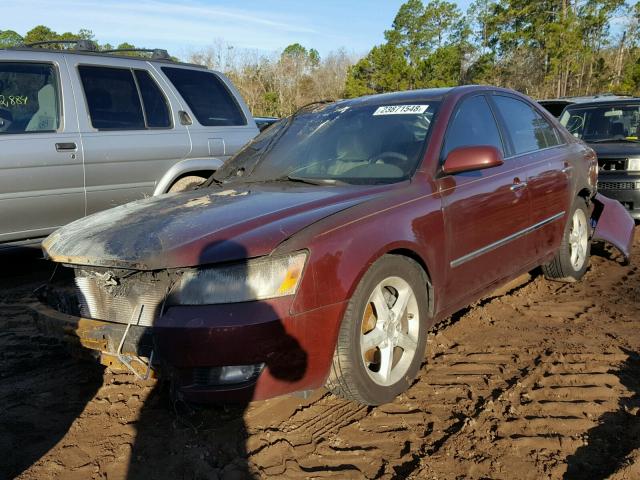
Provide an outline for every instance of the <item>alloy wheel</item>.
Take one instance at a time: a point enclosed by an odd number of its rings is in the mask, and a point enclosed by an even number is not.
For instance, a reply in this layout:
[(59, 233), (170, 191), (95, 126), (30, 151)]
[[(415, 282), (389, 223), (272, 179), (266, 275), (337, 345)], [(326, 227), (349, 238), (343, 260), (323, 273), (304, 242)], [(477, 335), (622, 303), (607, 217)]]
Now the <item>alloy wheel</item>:
[(406, 281), (399, 277), (388, 277), (376, 285), (371, 294), (365, 307), (362, 323), (360, 343), (361, 349), (361, 357), (368, 375), (376, 383), (382, 386), (393, 385), (406, 374), (416, 354), (420, 329), (420, 320), (417, 300), (414, 291)]
[(571, 266), (575, 271), (579, 271), (583, 266), (586, 259), (588, 244), (588, 235), (587, 220), (584, 211), (581, 209), (576, 209), (573, 215), (571, 227), (569, 234), (570, 260)]

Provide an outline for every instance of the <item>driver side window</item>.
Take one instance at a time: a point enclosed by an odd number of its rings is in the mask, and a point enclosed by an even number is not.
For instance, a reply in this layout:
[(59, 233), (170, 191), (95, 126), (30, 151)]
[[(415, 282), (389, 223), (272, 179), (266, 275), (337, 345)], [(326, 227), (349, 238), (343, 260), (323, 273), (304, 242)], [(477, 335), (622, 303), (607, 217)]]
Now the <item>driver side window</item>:
[(448, 127), (442, 152), (442, 160), (446, 159), (447, 155), (453, 150), (460, 147), (482, 145), (489, 145), (495, 147), (504, 154), (503, 146), (500, 134), (494, 117), (490, 107), (484, 95), (478, 95), (470, 98), (463, 99), (459, 105)]

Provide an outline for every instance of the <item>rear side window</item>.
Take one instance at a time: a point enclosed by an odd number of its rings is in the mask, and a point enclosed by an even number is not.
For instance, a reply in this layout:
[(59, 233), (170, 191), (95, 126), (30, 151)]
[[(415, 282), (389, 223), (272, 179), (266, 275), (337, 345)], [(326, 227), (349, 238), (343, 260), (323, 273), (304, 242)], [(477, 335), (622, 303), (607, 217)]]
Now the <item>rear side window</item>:
[(139, 87), (143, 102), (147, 126), (151, 128), (167, 128), (171, 126), (171, 120), (168, 105), (165, 97), (156, 83), (148, 72), (144, 70), (135, 70), (135, 76)]
[(79, 72), (86, 98), (92, 125), (95, 129), (115, 129), (119, 130), (138, 129), (144, 129), (145, 125), (143, 113), (137, 87), (131, 70), (125, 69), (88, 66), (78, 66)]
[(246, 125), (246, 120), (234, 98), (220, 79), (211, 72), (171, 67), (162, 67), (163, 71), (184, 99), (196, 117), (199, 123), (204, 126), (235, 126)]
[(60, 125), (60, 110), (58, 80), (53, 64), (23, 63), (8, 63), (0, 62), (0, 134), (11, 134), (49, 132), (56, 131)]
[(447, 130), (443, 155), (443, 160), (453, 150), (457, 148), (467, 146), (488, 145), (496, 147), (500, 152), (504, 152), (500, 134), (490, 107), (485, 97), (481, 95), (463, 100), (456, 112)]
[(505, 122), (505, 127), (508, 132), (513, 144), (515, 156), (522, 154), (558, 145), (560, 142), (554, 129), (544, 117), (534, 110), (531, 106), (524, 102), (514, 98), (496, 95), (494, 98), (496, 105)]

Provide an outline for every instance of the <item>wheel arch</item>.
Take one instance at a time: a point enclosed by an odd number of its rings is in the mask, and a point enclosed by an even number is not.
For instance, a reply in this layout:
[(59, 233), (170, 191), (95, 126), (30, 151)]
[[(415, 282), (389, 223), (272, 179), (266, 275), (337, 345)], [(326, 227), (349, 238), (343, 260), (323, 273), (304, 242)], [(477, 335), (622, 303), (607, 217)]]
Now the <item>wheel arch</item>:
[(428, 296), (427, 301), (429, 317), (433, 320), (435, 311), (434, 290), (428, 265), (421, 255), (413, 249), (405, 247), (400, 247), (389, 250), (382, 255), (390, 255), (403, 256), (412, 260), (418, 264), (424, 272), (426, 279), (426, 285)]
[(172, 185), (181, 178), (190, 175), (197, 175), (200, 173), (209, 172), (207, 176), (214, 172), (223, 165), (224, 161), (218, 158), (196, 158), (183, 160), (173, 165), (161, 178), (156, 185), (153, 195), (156, 196), (168, 192)]

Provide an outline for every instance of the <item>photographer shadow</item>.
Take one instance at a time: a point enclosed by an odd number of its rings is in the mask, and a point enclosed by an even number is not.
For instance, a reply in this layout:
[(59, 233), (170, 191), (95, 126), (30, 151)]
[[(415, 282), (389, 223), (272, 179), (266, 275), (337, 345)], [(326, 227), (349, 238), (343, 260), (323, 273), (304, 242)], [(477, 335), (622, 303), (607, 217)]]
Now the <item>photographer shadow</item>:
[[(257, 478), (257, 468), (247, 457), (247, 443), (248, 434), (244, 419), (245, 413), (254, 396), (257, 381), (243, 386), (242, 391), (233, 402), (211, 405), (195, 405), (181, 399), (180, 392), (168, 396), (169, 385), (166, 379), (157, 384), (142, 408), (136, 427), (136, 436), (131, 452), (128, 473), (128, 479), (215, 479), (236, 480)], [(307, 368), (307, 355), (295, 338), (288, 334), (282, 321), (269, 303), (264, 301), (255, 301), (251, 310), (255, 314), (250, 323), (258, 323), (267, 319), (277, 319), (270, 323), (269, 338), (246, 338), (246, 345), (218, 345), (211, 343), (210, 348), (236, 352), (235, 357), (242, 357), (243, 348), (253, 350), (251, 342), (260, 342), (264, 356), (260, 359), (264, 364), (263, 374), (267, 373), (276, 380), (291, 383), (298, 381), (304, 376)], [(233, 249), (237, 254), (237, 258), (247, 258), (246, 248), (234, 242), (226, 241), (212, 246)], [(220, 318), (216, 325), (232, 330), (236, 319)], [(156, 322), (158, 328), (162, 328), (162, 315), (171, 315), (167, 308)], [(246, 259), (243, 264), (244, 271), (238, 278), (246, 277), (247, 267)], [(251, 293), (251, 285), (243, 285), (244, 293)], [(223, 365), (202, 365), (202, 367), (214, 367)]]

